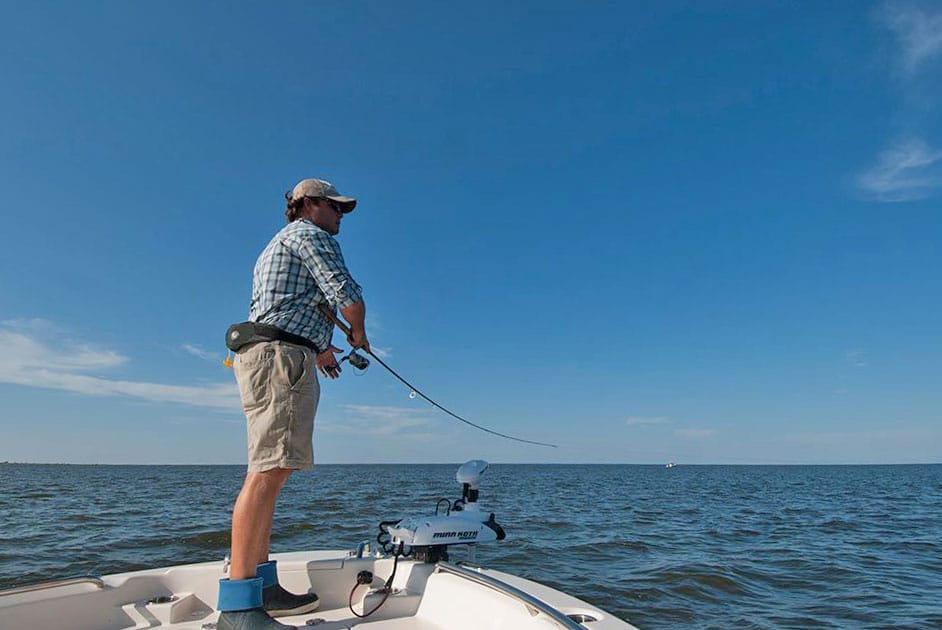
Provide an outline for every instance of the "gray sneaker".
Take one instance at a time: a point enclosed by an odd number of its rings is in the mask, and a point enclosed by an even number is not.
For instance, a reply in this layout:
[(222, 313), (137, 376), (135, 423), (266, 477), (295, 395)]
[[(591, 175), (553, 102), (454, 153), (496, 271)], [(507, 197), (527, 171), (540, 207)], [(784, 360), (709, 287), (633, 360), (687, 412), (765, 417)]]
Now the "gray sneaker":
[(297, 630), (296, 626), (289, 626), (281, 623), (273, 619), (264, 610), (256, 608), (242, 611), (225, 611), (220, 614), (216, 624), (216, 630)]
[(303, 614), (315, 610), (319, 604), (319, 597), (314, 593), (308, 593), (301, 595), (294, 594), (286, 590), (279, 584), (275, 584), (262, 590), (263, 609), (273, 617), (279, 617)]

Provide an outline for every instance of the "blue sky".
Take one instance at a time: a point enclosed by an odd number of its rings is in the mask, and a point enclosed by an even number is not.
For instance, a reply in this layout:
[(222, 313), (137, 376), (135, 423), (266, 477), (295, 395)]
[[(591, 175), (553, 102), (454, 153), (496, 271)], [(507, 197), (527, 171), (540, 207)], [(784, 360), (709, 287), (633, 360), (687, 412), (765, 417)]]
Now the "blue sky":
[(241, 3), (6, 3), (0, 40), (0, 460), (99, 463), (239, 463), (244, 461), (244, 424), (231, 371), (221, 366), (224, 330), (246, 316), (254, 259), (283, 221), (283, 193), (302, 177), (322, 176), (361, 201), (339, 236), (349, 267), (366, 291), (370, 339), (390, 364), (429, 395), (473, 421), (505, 433), (561, 445), (554, 450), (502, 440), (462, 425), (416, 399), (378, 365), (324, 385), (314, 436), (317, 462), (453, 462), (476, 457), (496, 462), (870, 463), (942, 461), (942, 282), (942, 7), (916, 3), (602, 3)]

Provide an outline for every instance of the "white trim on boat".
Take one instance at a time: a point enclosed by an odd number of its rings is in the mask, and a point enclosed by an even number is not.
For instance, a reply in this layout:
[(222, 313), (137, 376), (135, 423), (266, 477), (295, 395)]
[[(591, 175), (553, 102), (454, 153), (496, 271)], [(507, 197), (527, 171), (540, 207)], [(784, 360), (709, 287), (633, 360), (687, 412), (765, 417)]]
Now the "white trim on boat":
[(56, 580), (42, 582), (4, 590), (0, 591), (0, 595), (6, 596), (13, 595), (19, 595), (49, 589), (84, 584), (91, 584), (101, 589), (105, 587), (105, 583), (101, 577), (90, 576), (78, 576)]
[(454, 574), (490, 588), (516, 599), (535, 611), (543, 613), (550, 617), (558, 624), (568, 630), (585, 630), (585, 626), (575, 622), (569, 617), (545, 602), (521, 590), (493, 577), (470, 569), (465, 567), (445, 562), (438, 562), (433, 572), (437, 573), (444, 572)]

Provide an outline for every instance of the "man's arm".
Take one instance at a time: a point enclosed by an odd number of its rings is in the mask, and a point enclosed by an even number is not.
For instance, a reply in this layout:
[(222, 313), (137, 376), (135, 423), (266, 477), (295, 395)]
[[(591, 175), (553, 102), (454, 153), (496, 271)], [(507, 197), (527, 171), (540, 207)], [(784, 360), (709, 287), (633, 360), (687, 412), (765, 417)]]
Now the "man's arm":
[[(365, 303), (362, 299), (341, 308), (340, 312), (349, 324), (350, 333), (346, 338), (353, 348), (361, 348), (370, 353), (369, 343), (365, 331)], [(316, 361), (318, 369), (326, 376), (332, 379), (338, 378), (341, 371), (334, 354), (342, 352), (331, 344), (324, 352), (317, 354)], [(329, 316), (336, 319), (325, 305), (323, 307)], [(335, 320), (340, 323), (339, 319)]]
[[(305, 266), (311, 274), (330, 306), (340, 309), (346, 319), (352, 324), (355, 322), (346, 316), (346, 309), (352, 307), (362, 300), (362, 291), (348, 271), (338, 244), (327, 232), (318, 231), (292, 243)], [(360, 316), (359, 324), (362, 331), (363, 315)], [(361, 304), (363, 314), (366, 310)]]
[(370, 348), (365, 329), (365, 317), (366, 309), (364, 299), (359, 300), (339, 310), (350, 326), (350, 333), (347, 338), (347, 340), (353, 348), (361, 348), (370, 353)]

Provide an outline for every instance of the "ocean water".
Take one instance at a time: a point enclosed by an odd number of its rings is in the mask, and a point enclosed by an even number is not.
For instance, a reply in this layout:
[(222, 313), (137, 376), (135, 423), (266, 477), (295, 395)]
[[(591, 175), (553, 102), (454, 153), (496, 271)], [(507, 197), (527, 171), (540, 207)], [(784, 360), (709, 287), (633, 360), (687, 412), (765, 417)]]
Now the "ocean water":
[[(507, 541), (477, 547), (477, 563), (527, 577), (571, 593), (643, 628), (942, 628), (942, 466), (724, 466), (544, 465), (491, 465), (481, 486), (481, 502), (509, 532)], [(184, 563), (218, 560), (227, 554), (230, 512), (244, 473), (239, 466), (96, 466), (0, 464), (0, 588), (77, 574), (103, 574)], [(433, 513), (437, 498), (457, 498), (461, 492), (453, 476), (458, 465), (324, 465), (290, 479), (278, 503), (272, 551), (353, 547), (361, 540), (374, 539), (378, 522), (411, 514)], [(465, 551), (455, 548), (452, 559), (463, 560)]]

